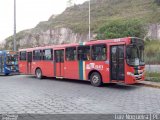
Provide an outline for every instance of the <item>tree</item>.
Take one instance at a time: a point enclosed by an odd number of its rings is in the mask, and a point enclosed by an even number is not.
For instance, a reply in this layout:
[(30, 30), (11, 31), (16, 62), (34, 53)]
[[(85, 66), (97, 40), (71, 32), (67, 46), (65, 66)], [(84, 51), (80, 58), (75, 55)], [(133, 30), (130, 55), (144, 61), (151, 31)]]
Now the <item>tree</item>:
[(68, 0), (67, 3), (67, 7), (69, 7), (73, 6), (74, 2), (74, 0)]
[(114, 38), (129, 37), (129, 36), (136, 37), (144, 38), (145, 34), (146, 36), (146, 31), (144, 25), (144, 23), (138, 20), (125, 20), (127, 21), (119, 20), (114, 20), (116, 21), (107, 22), (106, 25), (105, 25), (99, 29), (97, 36), (97, 39), (107, 39)]

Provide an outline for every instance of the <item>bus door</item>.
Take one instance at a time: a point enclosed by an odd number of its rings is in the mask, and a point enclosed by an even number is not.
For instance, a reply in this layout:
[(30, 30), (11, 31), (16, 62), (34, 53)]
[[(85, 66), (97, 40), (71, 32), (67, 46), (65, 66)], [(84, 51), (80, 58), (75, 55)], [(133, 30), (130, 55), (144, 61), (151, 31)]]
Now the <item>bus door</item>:
[(31, 74), (32, 70), (31, 72), (32, 66), (32, 52), (27, 52), (27, 74)]
[(54, 56), (55, 60), (53, 61), (55, 61), (54, 68), (54, 76), (59, 77), (63, 77), (64, 75), (64, 49), (60, 49), (62, 50), (55, 50), (54, 52)]
[(110, 47), (110, 67), (111, 81), (114, 80), (118, 80), (123, 81), (125, 79), (124, 76), (124, 65), (125, 67), (124, 60), (124, 52), (125, 48), (124, 50), (124, 45), (114, 45)]

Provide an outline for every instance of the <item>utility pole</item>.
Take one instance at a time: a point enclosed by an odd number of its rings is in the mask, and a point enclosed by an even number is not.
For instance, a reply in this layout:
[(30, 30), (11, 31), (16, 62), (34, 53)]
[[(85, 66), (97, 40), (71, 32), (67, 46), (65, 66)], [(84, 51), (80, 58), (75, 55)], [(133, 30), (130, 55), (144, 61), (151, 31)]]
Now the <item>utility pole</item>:
[(16, 51), (16, 0), (14, 0), (14, 51)]
[(91, 12), (90, 8), (91, 10), (90, 0), (89, 1), (89, 42), (91, 38), (91, 29), (90, 31), (91, 27), (91, 19), (90, 10)]

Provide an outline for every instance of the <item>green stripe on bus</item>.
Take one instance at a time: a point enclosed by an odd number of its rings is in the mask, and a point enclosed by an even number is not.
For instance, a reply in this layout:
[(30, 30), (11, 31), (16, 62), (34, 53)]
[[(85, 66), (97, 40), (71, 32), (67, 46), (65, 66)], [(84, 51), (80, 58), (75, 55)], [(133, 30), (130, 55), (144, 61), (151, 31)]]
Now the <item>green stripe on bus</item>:
[(80, 42), (79, 45), (83, 45), (83, 42)]
[[(83, 61), (79, 61), (79, 79), (82, 80), (83, 80)], [(83, 44), (85, 43), (81, 42), (78, 44), (83, 46)]]
[(79, 61), (79, 79), (82, 80), (83, 80), (83, 61)]

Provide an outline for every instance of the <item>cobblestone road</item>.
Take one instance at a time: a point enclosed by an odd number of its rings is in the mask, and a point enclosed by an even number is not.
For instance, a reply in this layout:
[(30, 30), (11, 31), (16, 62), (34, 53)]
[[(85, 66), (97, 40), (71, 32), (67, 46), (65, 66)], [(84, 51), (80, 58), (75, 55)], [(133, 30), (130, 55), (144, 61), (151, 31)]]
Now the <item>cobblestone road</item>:
[(47, 114), (79, 113), (86, 113), (90, 114), (94, 113), (98, 114), (99, 113), (160, 113), (160, 89), (153, 88), (149, 87), (137, 86), (112, 85), (106, 85), (103, 87), (99, 88), (91, 86), (88, 82), (64, 80), (55, 80), (47, 78), (48, 79), (39, 80), (31, 76), (18, 75), (20, 76), (10, 76), (6, 77), (4, 76), (0, 76), (0, 114), (8, 113), (12, 114), (29, 113), (35, 113), (40, 114), (42, 113)]

